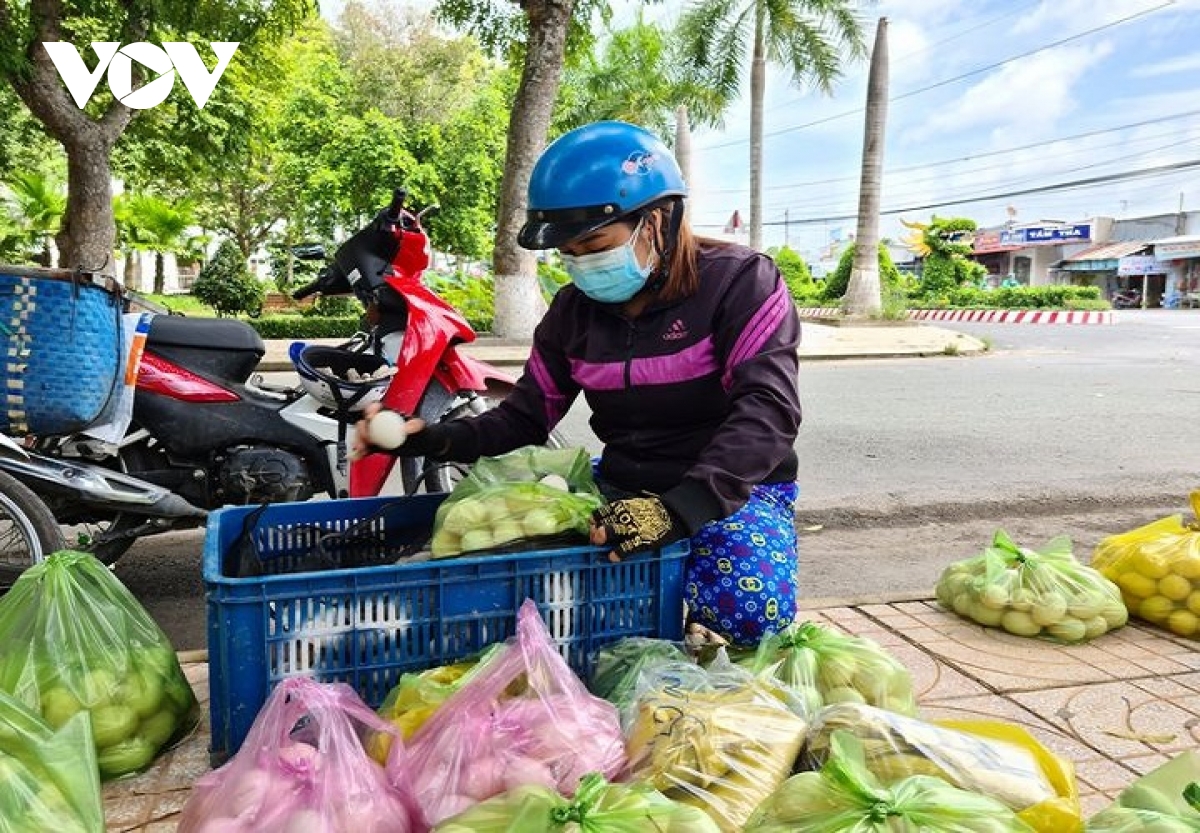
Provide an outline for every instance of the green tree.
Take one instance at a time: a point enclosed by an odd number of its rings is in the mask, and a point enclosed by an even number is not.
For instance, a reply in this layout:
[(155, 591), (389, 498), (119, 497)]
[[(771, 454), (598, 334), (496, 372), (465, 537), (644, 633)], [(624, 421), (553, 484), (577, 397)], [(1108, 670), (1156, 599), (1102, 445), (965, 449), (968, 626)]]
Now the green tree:
[[(823, 299), (836, 300), (846, 295), (854, 266), (856, 247), (852, 243), (842, 251), (836, 268), (826, 279), (822, 292)], [(899, 290), (903, 285), (903, 277), (895, 266), (886, 245), (881, 241), (877, 246), (877, 266), (883, 292)]]
[(16, 226), (30, 248), (37, 252), (37, 262), (43, 266), (53, 266), (52, 241), (62, 222), (67, 200), (61, 176), (57, 174), (33, 170), (26, 170), (12, 174), (6, 184), (10, 193), (10, 203), (17, 221)]
[(184, 200), (172, 202), (151, 194), (128, 195), (119, 201), (114, 211), (119, 227), (118, 237), (126, 239), (128, 247), (136, 251), (149, 251), (155, 254), (155, 267), (153, 289), (154, 294), (163, 294), (165, 286), (165, 254), (183, 254), (189, 251), (188, 238), (194, 236), (188, 233), (195, 223), (194, 207), (190, 201)]
[(736, 98), (741, 84), (746, 55), (750, 52), (750, 246), (761, 249), (762, 213), (763, 112), (767, 62), (785, 66), (798, 86), (811, 83), (828, 94), (845, 58), (857, 58), (865, 54), (863, 30), (852, 0), (699, 0), (682, 15), (679, 26), (689, 64), (704, 75), (710, 85), (730, 100)]
[(789, 247), (785, 246), (778, 248), (773, 248), (767, 252), (775, 262), (791, 294), (794, 299), (809, 298), (815, 290), (815, 284), (808, 266), (801, 256)]
[(717, 127), (729, 102), (720, 88), (708, 86), (693, 68), (683, 59), (681, 42), (674, 32), (644, 21), (640, 10), (634, 25), (613, 32), (602, 46), (566, 69), (555, 128), (563, 132), (592, 121), (609, 119), (626, 121), (640, 125), (670, 140), (679, 107), (687, 107), (690, 122)]
[[(253, 53), (260, 43), (289, 30), (313, 10), (308, 0), (226, 0), (220, 3), (197, 3), (190, 0), (163, 0), (153, 3), (113, 3), (108, 0), (0, 0), (0, 78), (9, 84), (36, 119), (65, 149), (68, 162), (68, 197), (64, 224), (57, 238), (61, 261), (68, 266), (105, 264), (110, 258), (115, 239), (111, 181), (113, 148), (136, 113), (100, 85), (89, 103), (81, 110), (72, 99), (41, 43), (59, 41), (81, 44), (98, 41), (119, 42), (193, 40), (197, 41), (239, 41), (241, 54)], [(176, 84), (172, 95), (183, 107), (194, 106), (182, 84)], [(202, 45), (199, 51), (212, 63), (212, 52)]]
[(590, 46), (592, 36), (590, 26), (594, 11), (608, 12), (603, 0), (524, 0), (518, 6), (501, 0), (439, 0), (435, 13), (441, 20), (469, 29), (485, 47), (506, 55), (522, 65), (521, 77), (513, 100), (508, 124), (504, 170), (500, 187), (493, 258), (496, 287), (495, 331), (500, 335), (513, 337), (530, 336), (544, 308), (533, 255), (519, 248), (515, 238), (525, 217), (528, 180), (534, 164), (546, 142), (569, 45), (574, 49)]
[(203, 267), (193, 286), (192, 295), (212, 307), (220, 315), (234, 315), (245, 312), (255, 316), (261, 311), (264, 295), (263, 285), (250, 274), (246, 264), (246, 259), (236, 242), (226, 239), (220, 245), (213, 259)]

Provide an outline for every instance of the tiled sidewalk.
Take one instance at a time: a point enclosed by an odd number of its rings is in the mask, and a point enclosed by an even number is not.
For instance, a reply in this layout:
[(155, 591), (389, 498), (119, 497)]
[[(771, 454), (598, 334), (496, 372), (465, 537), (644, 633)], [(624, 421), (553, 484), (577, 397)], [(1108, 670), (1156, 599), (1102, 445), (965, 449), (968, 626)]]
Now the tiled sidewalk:
[[(854, 603), (821, 604), (804, 609), (806, 618), (831, 624), (848, 633), (873, 638), (911, 670), (923, 717), (998, 720), (1022, 725), (1054, 753), (1075, 763), (1085, 816), (1097, 811), (1133, 780), (1179, 752), (1200, 745), (1200, 644), (1135, 622), (1082, 646), (1061, 646), (1042, 640), (1014, 637), (998, 630), (979, 627), (944, 611), (929, 599)], [(207, 665), (193, 664), (184, 667), (200, 699), (205, 717), (199, 731), (141, 775), (105, 786), (105, 809), (110, 831), (173, 831), (191, 785), (207, 768)]]

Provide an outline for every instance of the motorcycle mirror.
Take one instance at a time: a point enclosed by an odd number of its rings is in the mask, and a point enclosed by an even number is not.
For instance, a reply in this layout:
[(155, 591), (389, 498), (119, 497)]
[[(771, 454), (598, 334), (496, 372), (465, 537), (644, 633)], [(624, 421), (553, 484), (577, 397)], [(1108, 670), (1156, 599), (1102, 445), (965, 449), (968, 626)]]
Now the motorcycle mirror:
[(301, 260), (318, 260), (323, 261), (327, 259), (327, 254), (324, 245), (320, 243), (308, 243), (291, 247), (290, 249), (294, 257)]

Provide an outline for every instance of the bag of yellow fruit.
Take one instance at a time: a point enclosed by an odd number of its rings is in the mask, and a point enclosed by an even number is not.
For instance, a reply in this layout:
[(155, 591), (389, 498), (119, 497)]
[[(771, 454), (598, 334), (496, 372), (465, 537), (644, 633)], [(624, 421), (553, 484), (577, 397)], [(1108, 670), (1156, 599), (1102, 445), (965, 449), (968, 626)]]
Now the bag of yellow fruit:
[(978, 555), (952, 564), (940, 576), (936, 589), (936, 597), (942, 606), (987, 627), (997, 627), (1017, 636), (1037, 636), (1068, 644), (1083, 643), (1125, 624), (1128, 614), (1117, 585), (1096, 569), (1083, 565), (1073, 556), (1071, 540), (1065, 536), (1055, 537), (1038, 551), (1016, 545), (1003, 531), (997, 531), (991, 546)]
[[(1098, 544), (1092, 558), (1092, 565), (1117, 584), (1130, 613), (1181, 636), (1200, 639), (1200, 522), (1185, 523), (1182, 515), (1174, 515), (1127, 532), (1108, 537)], [(1200, 490), (1189, 495), (1193, 513), (1200, 518)]]

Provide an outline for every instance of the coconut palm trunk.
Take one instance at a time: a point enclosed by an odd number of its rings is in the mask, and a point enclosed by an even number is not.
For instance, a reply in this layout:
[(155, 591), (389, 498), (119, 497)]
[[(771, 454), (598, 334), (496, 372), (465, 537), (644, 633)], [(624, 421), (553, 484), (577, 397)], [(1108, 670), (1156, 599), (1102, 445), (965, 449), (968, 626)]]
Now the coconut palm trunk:
[(766, 73), (765, 22), (766, 6), (758, 2), (755, 6), (755, 25), (751, 71), (750, 179), (750, 215), (749, 246), (757, 251), (762, 249), (763, 206), (762, 191), (763, 128)]
[(843, 310), (847, 316), (857, 317), (877, 316), (882, 310), (881, 287), (879, 268), (879, 220), (888, 90), (887, 18), (880, 18), (871, 57), (867, 95), (859, 202), (854, 260), (846, 294), (843, 301)]

